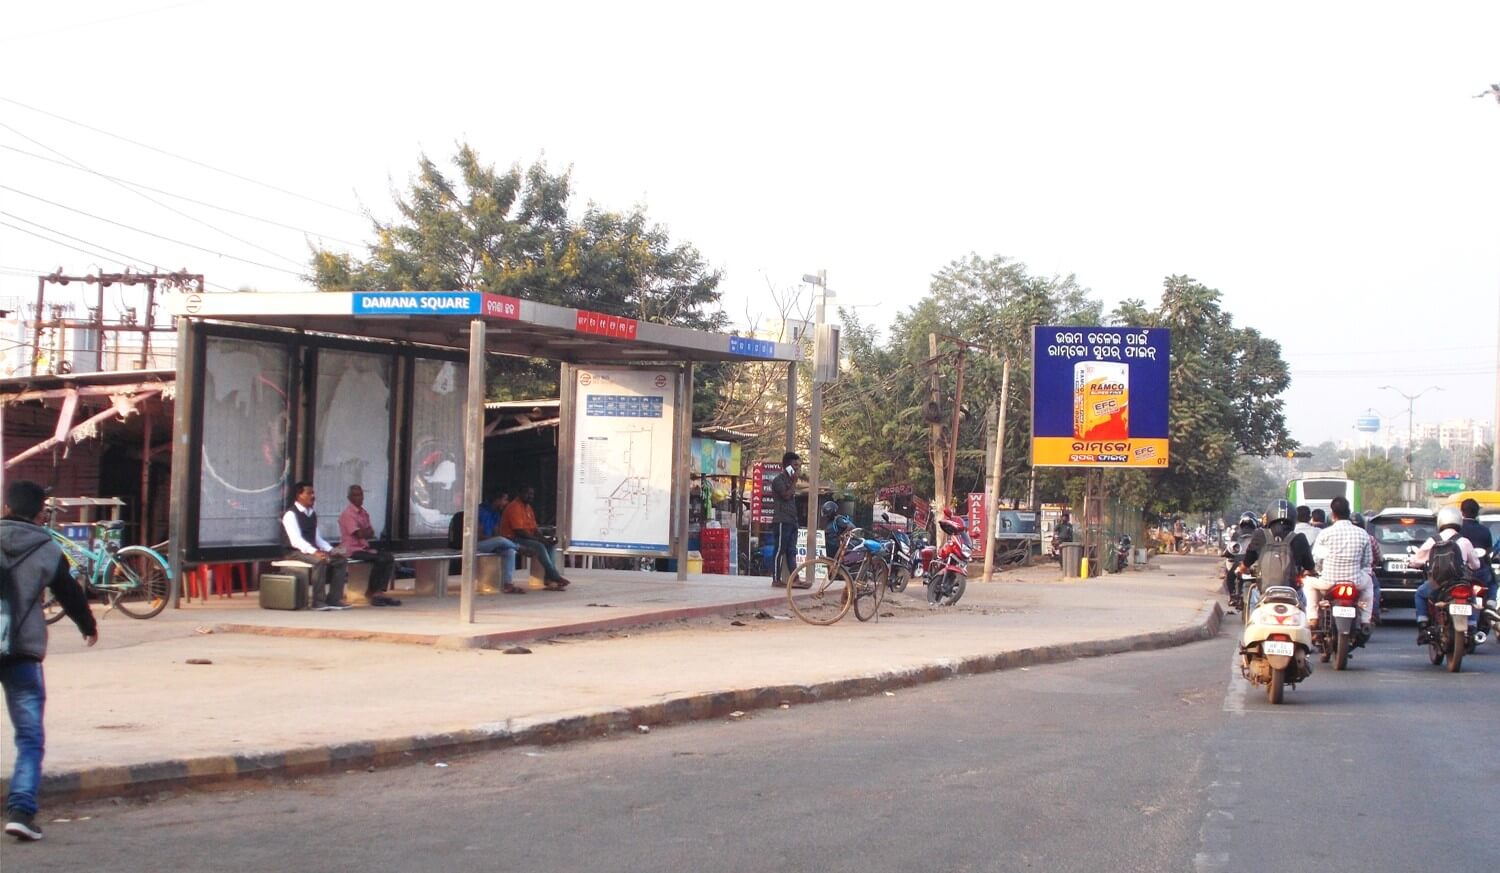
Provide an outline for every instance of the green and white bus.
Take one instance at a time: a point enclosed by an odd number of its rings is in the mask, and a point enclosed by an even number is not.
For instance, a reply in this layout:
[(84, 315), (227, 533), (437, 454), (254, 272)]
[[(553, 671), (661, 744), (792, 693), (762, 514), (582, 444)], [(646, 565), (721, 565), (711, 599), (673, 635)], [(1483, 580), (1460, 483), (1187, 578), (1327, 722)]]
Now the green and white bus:
[(1360, 489), (1357, 482), (1344, 476), (1342, 472), (1310, 472), (1300, 474), (1289, 482), (1287, 488), (1287, 500), (1294, 507), (1305, 505), (1312, 509), (1323, 509), (1327, 515), (1332, 499), (1343, 496), (1349, 501), (1352, 512), (1362, 512)]

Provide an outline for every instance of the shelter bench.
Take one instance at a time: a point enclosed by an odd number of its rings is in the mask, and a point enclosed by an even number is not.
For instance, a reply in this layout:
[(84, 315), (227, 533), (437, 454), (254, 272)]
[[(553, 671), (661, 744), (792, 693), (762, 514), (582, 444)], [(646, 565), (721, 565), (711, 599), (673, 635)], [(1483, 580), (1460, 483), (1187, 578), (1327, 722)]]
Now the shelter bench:
[[(389, 552), (398, 564), (412, 564), (416, 569), (415, 594), (432, 594), (439, 598), (447, 597), (448, 577), (448, 561), (462, 559), (462, 552), (453, 548), (432, 549)], [(346, 591), (363, 595), (367, 591), (369, 561), (349, 557), (349, 576)], [(479, 556), (482, 581), (492, 566), (498, 581), (498, 564), (486, 563), (500, 560), (500, 556), (482, 552)], [(294, 568), (306, 565), (294, 559), (277, 559), (269, 562), (273, 568)], [(364, 568), (357, 573), (356, 568)]]

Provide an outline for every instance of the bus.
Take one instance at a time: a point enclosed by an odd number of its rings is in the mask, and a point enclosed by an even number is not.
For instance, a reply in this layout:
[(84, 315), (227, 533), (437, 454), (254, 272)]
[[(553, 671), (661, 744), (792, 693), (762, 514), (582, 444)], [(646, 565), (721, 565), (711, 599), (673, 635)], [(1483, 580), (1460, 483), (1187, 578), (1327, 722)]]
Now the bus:
[(1480, 506), (1479, 512), (1486, 515), (1495, 514), (1500, 514), (1500, 491), (1471, 490), (1456, 493), (1443, 498), (1436, 508), (1451, 506), (1457, 509), (1465, 499), (1474, 499)]
[(1311, 472), (1300, 474), (1287, 483), (1287, 500), (1294, 507), (1306, 505), (1311, 509), (1323, 509), (1327, 515), (1332, 500), (1340, 495), (1349, 501), (1351, 512), (1362, 512), (1360, 488), (1357, 482), (1344, 476), (1342, 472)]

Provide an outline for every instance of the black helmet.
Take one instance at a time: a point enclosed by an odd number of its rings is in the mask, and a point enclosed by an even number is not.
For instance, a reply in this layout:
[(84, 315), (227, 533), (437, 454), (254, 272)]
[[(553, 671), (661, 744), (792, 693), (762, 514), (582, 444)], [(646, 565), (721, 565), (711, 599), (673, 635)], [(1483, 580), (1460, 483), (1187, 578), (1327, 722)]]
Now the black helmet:
[(1290, 521), (1293, 517), (1293, 508), (1287, 500), (1283, 499), (1279, 499), (1271, 503), (1266, 511), (1265, 522), (1268, 525), (1277, 521)]
[(823, 503), (821, 507), (821, 513), (826, 516), (837, 515), (839, 507), (837, 503), (831, 500), (830, 500)]
[(1352, 523), (1356, 526), (1362, 529), (1366, 528), (1366, 520), (1362, 513), (1354, 512), (1351, 518)]
[(1253, 512), (1245, 511), (1240, 516), (1238, 522), (1238, 527), (1246, 527), (1253, 528), (1258, 527), (1258, 520)]

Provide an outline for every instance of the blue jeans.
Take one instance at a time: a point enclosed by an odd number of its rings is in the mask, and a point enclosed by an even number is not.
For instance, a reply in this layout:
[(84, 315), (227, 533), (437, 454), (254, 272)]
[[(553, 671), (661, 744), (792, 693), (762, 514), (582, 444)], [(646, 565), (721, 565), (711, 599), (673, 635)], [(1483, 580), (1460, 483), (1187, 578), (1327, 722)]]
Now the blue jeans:
[[(1416, 590), (1414, 596), (1416, 619), (1420, 621), (1429, 621), (1429, 604), (1432, 594), (1432, 589), (1430, 581), (1424, 581)], [(1478, 608), (1469, 618), (1469, 623), (1472, 628), (1477, 622)]]
[(518, 537), (513, 541), (518, 549), (526, 551), (542, 564), (544, 572), (544, 578), (548, 581), (556, 581), (562, 578), (553, 561), (550, 548), (542, 541), (522, 537)]
[(501, 556), (501, 579), (502, 585), (511, 585), (516, 564), (516, 558), (517, 544), (506, 538), (499, 535), (479, 541), (476, 545), (476, 550), (480, 552), (493, 553)]
[(21, 813), (33, 814), (37, 812), (37, 793), (40, 781), (44, 747), (43, 715), (46, 696), (41, 662), (22, 660), (0, 668), (0, 683), (3, 687), (6, 705), (15, 735), (16, 755), (6, 806)]

